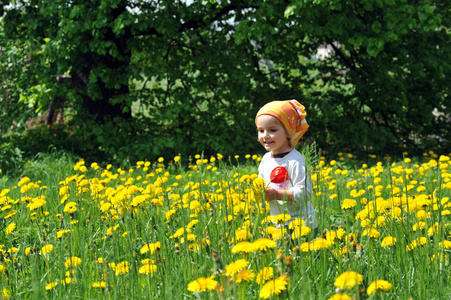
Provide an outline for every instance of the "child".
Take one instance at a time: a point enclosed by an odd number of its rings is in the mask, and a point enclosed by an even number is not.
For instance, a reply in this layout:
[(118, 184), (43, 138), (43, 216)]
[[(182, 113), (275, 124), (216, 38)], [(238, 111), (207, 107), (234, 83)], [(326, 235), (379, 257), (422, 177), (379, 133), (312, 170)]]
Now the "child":
[(299, 140), (309, 127), (305, 119), (306, 114), (304, 106), (300, 104), (297, 100), (288, 100), (286, 101), (277, 101), (269, 102), (260, 109), (256, 116), (255, 122), (258, 130), (258, 140), (269, 152), (264, 155), (258, 169), (260, 177), (265, 180), (265, 198), (269, 203), (271, 216), (282, 214), (290, 214), (291, 220), (286, 223), (287, 226), (291, 221), (301, 218), (305, 221), (305, 225), (316, 231), (316, 227), (315, 212), (310, 200), (312, 192), (311, 183), (306, 173), (306, 163), (304, 158), (295, 148)]

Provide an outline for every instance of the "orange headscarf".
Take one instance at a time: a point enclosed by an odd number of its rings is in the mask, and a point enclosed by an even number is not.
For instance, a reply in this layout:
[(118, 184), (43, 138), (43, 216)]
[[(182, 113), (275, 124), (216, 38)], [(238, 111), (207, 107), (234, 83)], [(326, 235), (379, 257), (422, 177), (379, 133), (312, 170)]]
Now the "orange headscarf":
[(291, 144), (296, 145), (299, 140), (307, 130), (309, 126), (305, 118), (307, 114), (306, 115), (305, 107), (296, 100), (286, 100), (282, 101), (273, 101), (268, 103), (261, 108), (256, 115), (255, 122), (260, 115), (270, 115), (276, 117), (283, 125), (289, 134), (291, 139)]

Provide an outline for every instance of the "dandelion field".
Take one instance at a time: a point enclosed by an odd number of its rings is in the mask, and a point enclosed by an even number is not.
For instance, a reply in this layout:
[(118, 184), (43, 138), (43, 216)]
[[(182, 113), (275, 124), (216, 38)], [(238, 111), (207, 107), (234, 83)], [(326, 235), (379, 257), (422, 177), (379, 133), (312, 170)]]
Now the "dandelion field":
[[(364, 163), (347, 154), (332, 158), (309, 156), (314, 195), (312, 201), (318, 218), (319, 235), (298, 221), (291, 222), (289, 228), (277, 227), (276, 223), (284, 223), (288, 216), (270, 217), (262, 195), (262, 185), (256, 174), (260, 157), (256, 155), (226, 159), (222, 156), (185, 158), (176, 156), (170, 162), (161, 158), (155, 162), (141, 161), (126, 168), (97, 163), (88, 164), (83, 160), (57, 164), (47, 170), (28, 174), (16, 179), (0, 174), (0, 287), (3, 299), (103, 299), (332, 299), (451, 299), (450, 256), (451, 175), (448, 156), (430, 153), (418, 158), (391, 159), (371, 157)], [(182, 165), (184, 158), (188, 167)]]

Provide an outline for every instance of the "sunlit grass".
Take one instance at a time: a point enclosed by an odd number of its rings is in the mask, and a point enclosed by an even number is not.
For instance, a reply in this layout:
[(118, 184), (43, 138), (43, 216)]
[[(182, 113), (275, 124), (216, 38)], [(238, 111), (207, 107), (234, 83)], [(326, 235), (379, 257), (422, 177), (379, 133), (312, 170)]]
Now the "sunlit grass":
[(176, 156), (169, 162), (162, 158), (154, 162), (141, 161), (132, 166), (120, 167), (103, 162), (88, 164), (83, 160), (75, 161), (62, 154), (40, 157), (27, 165), (21, 178), (0, 177), (1, 240), (0, 253), (0, 287), (4, 296), (23, 299), (40, 298), (187, 299), (256, 299), (260, 298), (303, 299), (374, 299), (445, 299), (450, 297), (449, 251), (451, 244), (449, 219), (451, 214), (449, 156), (438, 156), (432, 152), (420, 158), (407, 158), (394, 161), (389, 158), (369, 157), (367, 162), (358, 161), (350, 154), (341, 154), (336, 157), (319, 159), (308, 153), (315, 193), (313, 200), (319, 225), (319, 237), (299, 222), (293, 222), (291, 228), (277, 228), (274, 224), (286, 217), (270, 218), (260, 188), (255, 182), (260, 155), (221, 156), (184, 158)]

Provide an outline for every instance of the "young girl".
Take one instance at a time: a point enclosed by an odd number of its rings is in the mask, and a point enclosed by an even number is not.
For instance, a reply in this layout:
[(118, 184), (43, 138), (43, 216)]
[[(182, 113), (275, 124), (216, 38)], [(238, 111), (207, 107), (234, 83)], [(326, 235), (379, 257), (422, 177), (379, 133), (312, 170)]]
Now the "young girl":
[(316, 231), (316, 226), (315, 212), (310, 200), (312, 192), (311, 183), (306, 173), (306, 163), (304, 158), (295, 148), (299, 140), (309, 127), (305, 119), (306, 114), (304, 106), (295, 100), (288, 100), (286, 101), (277, 101), (269, 102), (260, 109), (256, 116), (255, 122), (258, 130), (258, 140), (269, 152), (264, 155), (258, 169), (259, 171), (259, 176), (265, 180), (265, 197), (269, 204), (271, 216), (282, 214), (289, 214), (292, 219), (285, 224), (288, 225), (291, 221), (301, 218), (305, 221), (305, 225)]

